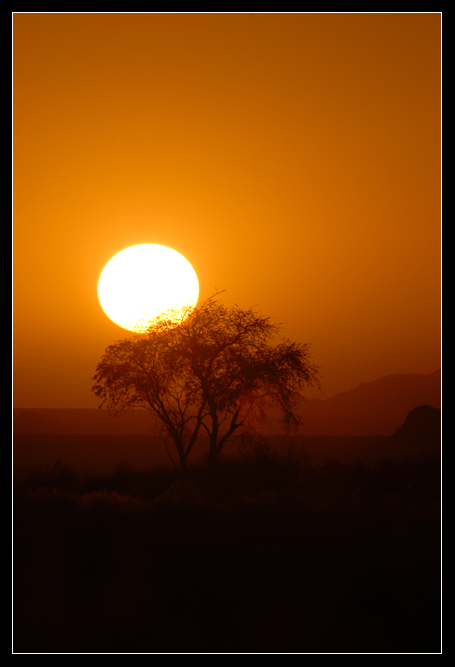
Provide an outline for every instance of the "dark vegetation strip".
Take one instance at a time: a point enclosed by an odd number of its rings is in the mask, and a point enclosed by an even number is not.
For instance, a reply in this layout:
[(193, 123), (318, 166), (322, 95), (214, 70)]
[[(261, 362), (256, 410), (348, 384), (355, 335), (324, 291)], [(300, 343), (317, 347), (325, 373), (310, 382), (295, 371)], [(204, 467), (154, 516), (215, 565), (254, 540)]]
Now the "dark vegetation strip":
[(380, 464), (374, 470), (362, 465), (327, 464), (313, 467), (293, 449), (278, 454), (263, 446), (234, 460), (220, 461), (216, 470), (209, 472), (204, 465), (194, 466), (183, 477), (170, 466), (139, 470), (120, 465), (112, 474), (76, 473), (62, 462), (52, 468), (33, 471), (16, 483), (14, 507), (14, 651), (19, 652), (280, 652), (438, 652), (440, 648), (440, 460), (433, 458), (418, 462)]

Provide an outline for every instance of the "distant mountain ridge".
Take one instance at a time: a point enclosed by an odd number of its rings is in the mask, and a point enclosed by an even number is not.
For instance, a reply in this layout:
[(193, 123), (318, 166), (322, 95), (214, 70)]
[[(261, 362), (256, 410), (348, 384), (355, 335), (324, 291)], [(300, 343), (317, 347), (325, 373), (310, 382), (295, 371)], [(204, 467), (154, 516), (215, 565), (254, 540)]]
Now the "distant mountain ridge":
[(301, 403), (300, 414), (304, 423), (302, 434), (313, 435), (390, 435), (403, 424), (409, 412), (420, 405), (429, 405), (435, 408), (441, 408), (441, 369), (428, 375), (416, 374), (398, 374), (382, 377), (374, 381), (360, 384), (350, 391), (338, 394), (327, 399), (311, 399)]
[[(301, 435), (390, 435), (403, 425), (409, 412), (418, 406), (427, 405), (437, 408), (441, 408), (441, 370), (428, 375), (412, 374), (390, 375), (368, 383), (362, 383), (350, 391), (339, 394), (327, 399), (317, 399), (303, 400), (299, 409), (304, 425)], [(28, 409), (14, 408), (13, 413), (13, 430), (15, 435), (148, 435), (154, 423), (147, 411), (137, 410), (116, 417), (111, 417), (107, 410), (87, 409)]]

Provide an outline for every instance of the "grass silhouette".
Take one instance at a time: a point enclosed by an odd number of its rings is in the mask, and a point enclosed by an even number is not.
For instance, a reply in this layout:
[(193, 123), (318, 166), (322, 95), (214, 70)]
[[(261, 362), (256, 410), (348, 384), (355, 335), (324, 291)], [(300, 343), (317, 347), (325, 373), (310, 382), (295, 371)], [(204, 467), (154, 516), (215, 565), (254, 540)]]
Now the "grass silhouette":
[(263, 443), (230, 459), (221, 459), (215, 470), (209, 471), (203, 462), (193, 465), (183, 474), (167, 466), (137, 469), (122, 464), (110, 473), (76, 472), (62, 461), (52, 467), (32, 470), (14, 484), (14, 652), (144, 652), (148, 653), (225, 652), (440, 652), (440, 461), (437, 457), (415, 462), (385, 462), (371, 469), (361, 463), (347, 465), (335, 461), (311, 466), (301, 449), (288, 448), (278, 453)]

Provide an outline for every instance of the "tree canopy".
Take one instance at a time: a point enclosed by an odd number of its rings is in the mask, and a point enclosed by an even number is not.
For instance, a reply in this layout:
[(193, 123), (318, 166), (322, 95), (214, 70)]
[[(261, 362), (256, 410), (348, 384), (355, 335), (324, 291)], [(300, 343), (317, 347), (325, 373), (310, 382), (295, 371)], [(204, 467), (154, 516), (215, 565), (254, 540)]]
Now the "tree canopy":
[(298, 401), (304, 386), (319, 386), (318, 368), (310, 363), (308, 345), (291, 342), (280, 336), (281, 326), (249, 309), (245, 311), (236, 305), (228, 307), (215, 295), (196, 308), (183, 314), (179, 322), (165, 316), (155, 321), (146, 332), (118, 341), (107, 348), (97, 367), (92, 389), (101, 402), (100, 407), (107, 407), (113, 415), (132, 408), (145, 408), (155, 417), (166, 446), (173, 442), (183, 469), (199, 435), (206, 434), (209, 444), (209, 461), (214, 461), (228, 440), (246, 432), (258, 432), (273, 412), (287, 432), (295, 431), (301, 422), (297, 412)]

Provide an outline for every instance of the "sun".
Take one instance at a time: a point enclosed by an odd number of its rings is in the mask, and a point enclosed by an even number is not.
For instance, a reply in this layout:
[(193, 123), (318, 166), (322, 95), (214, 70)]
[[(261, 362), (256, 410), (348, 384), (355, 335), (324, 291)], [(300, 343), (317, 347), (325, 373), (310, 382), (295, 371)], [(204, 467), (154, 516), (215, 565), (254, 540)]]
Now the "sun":
[(175, 318), (182, 315), (187, 308), (192, 308), (196, 305), (199, 293), (199, 286), (197, 276), (191, 264), (178, 252), (165, 246), (154, 244), (142, 244), (129, 247), (116, 254), (105, 266), (100, 276), (98, 284), (98, 295), (103, 310), (110, 319), (122, 328), (137, 332), (144, 332), (154, 319), (164, 312), (173, 310)]

